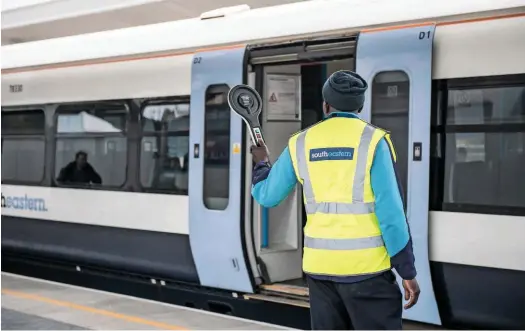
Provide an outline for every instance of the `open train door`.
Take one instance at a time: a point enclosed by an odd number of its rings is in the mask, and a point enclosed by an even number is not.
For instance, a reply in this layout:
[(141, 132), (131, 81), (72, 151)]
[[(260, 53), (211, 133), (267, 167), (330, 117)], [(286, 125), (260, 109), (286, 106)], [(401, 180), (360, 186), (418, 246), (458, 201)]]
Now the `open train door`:
[(369, 82), (365, 104), (362, 114), (364, 119), (391, 132), (398, 158), (396, 168), (404, 193), (404, 202), (412, 237), (418, 281), (421, 289), (421, 294), (417, 305), (410, 309), (404, 311), (404, 318), (440, 325), (441, 321), (432, 285), (428, 253), (429, 191), (430, 124), (431, 114), (432, 51), (435, 24), (422, 24), (417, 26), (403, 28), (370, 30), (361, 32), (358, 40), (356, 62), (356, 71)]
[(193, 59), (191, 79), (189, 181), (189, 236), (192, 253), (201, 285), (210, 287), (250, 293), (254, 292), (253, 279), (247, 257), (244, 232), (243, 195), (244, 180), (242, 143), (244, 139), (244, 124), (239, 116), (233, 115), (228, 105), (227, 96), (230, 88), (245, 81), (245, 46), (239, 46), (195, 53)]

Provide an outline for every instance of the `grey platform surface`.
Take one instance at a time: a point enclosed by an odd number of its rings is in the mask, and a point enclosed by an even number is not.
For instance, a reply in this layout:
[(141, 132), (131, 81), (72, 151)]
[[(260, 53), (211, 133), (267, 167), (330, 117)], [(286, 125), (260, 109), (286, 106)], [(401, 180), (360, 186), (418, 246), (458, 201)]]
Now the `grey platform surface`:
[(39, 317), (15, 311), (10, 309), (2, 308), (1, 311), (1, 328), (4, 330), (26, 330), (30, 329), (37, 330), (85, 330), (87, 329), (78, 326), (65, 323), (58, 322), (50, 319)]
[(204, 329), (272, 330), (289, 329), (279, 326), (206, 312), (199, 310), (109, 293), (40, 280), (6, 273), (2, 273), (2, 329), (7, 330), (144, 330), (172, 329), (181, 330)]

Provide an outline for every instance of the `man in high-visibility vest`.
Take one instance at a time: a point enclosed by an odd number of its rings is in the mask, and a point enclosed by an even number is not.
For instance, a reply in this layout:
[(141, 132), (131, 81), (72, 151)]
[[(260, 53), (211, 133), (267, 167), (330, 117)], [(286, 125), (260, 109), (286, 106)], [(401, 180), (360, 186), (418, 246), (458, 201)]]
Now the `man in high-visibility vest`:
[(302, 184), (307, 221), (304, 231), (303, 271), (306, 275), (309, 289), (312, 329), (402, 329), (402, 296), (391, 267), (395, 269), (403, 280), (407, 310), (416, 303), (420, 292), (416, 277), (411, 237), (404, 211), (400, 187), (394, 168), (396, 154), (389, 133), (362, 120), (358, 116), (364, 105), (364, 94), (368, 86), (363, 78), (351, 71), (338, 71), (331, 75), (323, 87), (323, 108), (325, 119), (291, 137), (287, 147), (271, 167), (268, 162), (268, 149), (264, 146), (251, 148), (254, 161), (252, 195), (257, 202), (267, 208), (276, 206), (287, 197), (297, 182)]

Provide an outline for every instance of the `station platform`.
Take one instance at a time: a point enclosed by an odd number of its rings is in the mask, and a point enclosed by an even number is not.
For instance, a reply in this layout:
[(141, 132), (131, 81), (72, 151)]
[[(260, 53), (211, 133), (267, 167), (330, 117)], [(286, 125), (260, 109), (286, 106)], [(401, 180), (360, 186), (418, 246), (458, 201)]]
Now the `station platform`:
[(280, 326), (179, 306), (106, 292), (89, 289), (32, 278), (2, 272), (1, 279), (2, 292), (1, 329), (6, 330), (151, 330), (232, 329), (245, 330), (276, 330), (291, 329)]

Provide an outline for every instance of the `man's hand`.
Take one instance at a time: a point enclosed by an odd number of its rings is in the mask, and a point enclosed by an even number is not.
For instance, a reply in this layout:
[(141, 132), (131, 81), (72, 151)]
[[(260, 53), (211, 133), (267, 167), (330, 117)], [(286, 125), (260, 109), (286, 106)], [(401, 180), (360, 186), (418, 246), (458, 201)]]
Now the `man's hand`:
[(254, 163), (258, 163), (262, 161), (269, 162), (269, 152), (266, 145), (263, 142), (262, 146), (251, 146), (251, 150), (250, 150), (253, 156)]
[(403, 284), (404, 289), (405, 293), (405, 300), (409, 301), (404, 305), (404, 309), (409, 309), (417, 303), (420, 292), (420, 289), (417, 281), (415, 278), (411, 280), (403, 280), (402, 284)]

